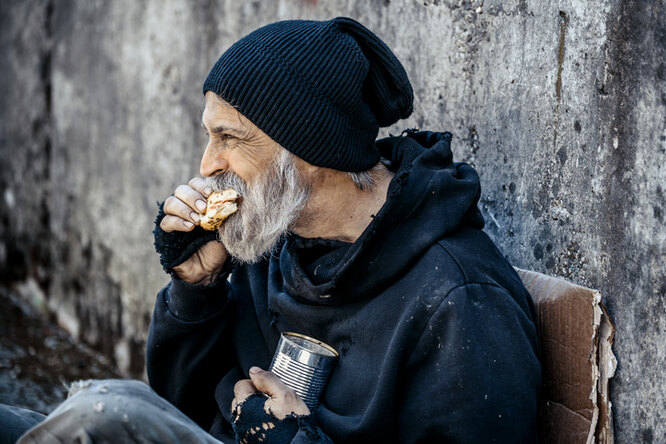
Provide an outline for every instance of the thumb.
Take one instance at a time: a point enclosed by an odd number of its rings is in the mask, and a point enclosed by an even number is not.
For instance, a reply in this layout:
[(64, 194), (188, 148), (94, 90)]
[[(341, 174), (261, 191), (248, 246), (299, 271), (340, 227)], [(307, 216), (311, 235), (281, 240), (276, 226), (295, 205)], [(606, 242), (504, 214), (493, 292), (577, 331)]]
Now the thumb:
[(267, 371), (255, 366), (249, 369), (249, 375), (252, 382), (257, 390), (270, 396), (271, 397), (282, 397), (286, 391), (290, 390), (274, 373)]
[(295, 414), (299, 416), (306, 416), (311, 413), (308, 407), (295, 391), (291, 389), (285, 384), (272, 372), (263, 370), (257, 367), (252, 367), (249, 371), (250, 378), (256, 389), (269, 396), (271, 398), (265, 402), (265, 407), (266, 411), (272, 414), (277, 418), (281, 420), (290, 415)]

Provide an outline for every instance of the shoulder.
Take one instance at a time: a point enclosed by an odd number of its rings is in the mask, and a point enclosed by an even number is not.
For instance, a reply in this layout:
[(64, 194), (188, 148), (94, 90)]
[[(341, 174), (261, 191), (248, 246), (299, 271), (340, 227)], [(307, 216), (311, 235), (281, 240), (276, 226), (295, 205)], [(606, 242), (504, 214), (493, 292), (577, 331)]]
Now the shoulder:
[(461, 284), (479, 284), (496, 286), (505, 289), (510, 293), (527, 293), (521, 280), (513, 267), (487, 234), (480, 230), (474, 229), (461, 229), (446, 237), (439, 240), (434, 247), (442, 250), (442, 255), (455, 264), (457, 271), (460, 276)]
[(507, 284), (514, 285), (517, 275), (511, 265), (487, 235), (482, 230), (465, 228), (458, 230), (447, 236), (440, 239), (431, 245), (414, 264), (408, 272), (410, 274), (419, 274), (427, 279), (445, 280), (450, 288), (468, 284), (493, 284), (503, 287)]
[(428, 305), (434, 307), (430, 315), (435, 313), (434, 308), (454, 299), (471, 298), (483, 301), (487, 308), (491, 308), (494, 304), (504, 305), (511, 301), (509, 305), (531, 318), (535, 315), (531, 298), (513, 267), (485, 233), (475, 229), (463, 229), (457, 231), (450, 236), (444, 237), (430, 247), (408, 273), (407, 281), (421, 284), (417, 288), (424, 289), (426, 294), (421, 294), (420, 298), (428, 301)]
[(460, 342), (467, 348), (467, 342), (486, 336), (485, 343), (479, 344), (479, 350), (486, 350), (490, 343), (496, 350), (504, 350), (506, 346), (517, 347), (538, 355), (536, 324), (536, 314), (531, 297), (514, 269), (485, 233), (479, 230), (465, 229), (438, 241), (425, 255), (422, 267), (440, 268), (443, 272), (434, 278), (438, 289), (430, 300), (431, 309), (422, 318), (423, 328), (413, 356), (424, 356), (441, 346), (444, 337), (453, 343)]

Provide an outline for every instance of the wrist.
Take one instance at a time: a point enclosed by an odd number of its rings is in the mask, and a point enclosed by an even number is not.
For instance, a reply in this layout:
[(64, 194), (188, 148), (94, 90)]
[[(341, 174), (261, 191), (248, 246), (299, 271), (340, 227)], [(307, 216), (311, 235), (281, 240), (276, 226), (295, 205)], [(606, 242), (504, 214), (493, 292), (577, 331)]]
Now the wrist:
[(212, 272), (205, 272), (193, 273), (184, 266), (182, 265), (173, 267), (173, 272), (177, 278), (191, 285), (195, 285), (208, 286), (216, 282), (224, 268), (224, 264), (223, 264)]
[(212, 241), (205, 244), (188, 259), (184, 262), (173, 267), (173, 271), (179, 279), (193, 285), (209, 285), (215, 282), (224, 271), (228, 262), (228, 255), (223, 245), (216, 241)]

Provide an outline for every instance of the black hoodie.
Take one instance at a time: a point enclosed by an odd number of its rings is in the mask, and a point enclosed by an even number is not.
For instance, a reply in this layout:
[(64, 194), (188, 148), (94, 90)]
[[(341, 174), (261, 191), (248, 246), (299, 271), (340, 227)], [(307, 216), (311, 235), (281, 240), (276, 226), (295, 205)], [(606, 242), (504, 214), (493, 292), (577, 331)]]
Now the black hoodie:
[[(237, 380), (247, 378), (250, 366), (268, 368), (281, 331), (292, 331), (320, 339), (341, 352), (316, 415), (318, 426), (335, 442), (536, 442), (537, 399), (540, 385), (540, 369), (534, 308), (521, 280), (482, 229), (484, 221), (477, 207), (480, 191), (478, 175), (469, 165), (452, 162), (449, 133), (412, 132), (402, 137), (392, 137), (376, 142), (383, 156), (390, 160), (394, 173), (385, 204), (356, 243), (288, 236), (275, 255), (255, 265), (234, 266), (229, 283), (223, 275), (216, 285), (206, 287), (189, 285), (175, 278), (158, 296), (147, 348), (147, 371), (152, 387), (218, 438), (227, 439), (233, 436), (229, 424), (233, 387)], [(312, 435), (300, 430), (293, 442), (313, 442)]]

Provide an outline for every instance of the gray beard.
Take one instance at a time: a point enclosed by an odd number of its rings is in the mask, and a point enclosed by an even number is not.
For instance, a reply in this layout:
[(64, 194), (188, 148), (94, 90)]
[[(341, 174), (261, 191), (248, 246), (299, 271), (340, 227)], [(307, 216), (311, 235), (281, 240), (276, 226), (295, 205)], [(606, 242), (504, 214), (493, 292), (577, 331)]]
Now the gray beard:
[(208, 186), (215, 192), (231, 187), (238, 191), (242, 197), (238, 211), (230, 216), (218, 230), (220, 239), (231, 256), (244, 263), (255, 263), (273, 251), (282, 236), (286, 234), (292, 224), (299, 216), (306, 204), (310, 193), (309, 188), (303, 184), (293, 163), (293, 155), (284, 149), (276, 157), (268, 171), (260, 175), (249, 185), (233, 172), (228, 172), (208, 180)]

